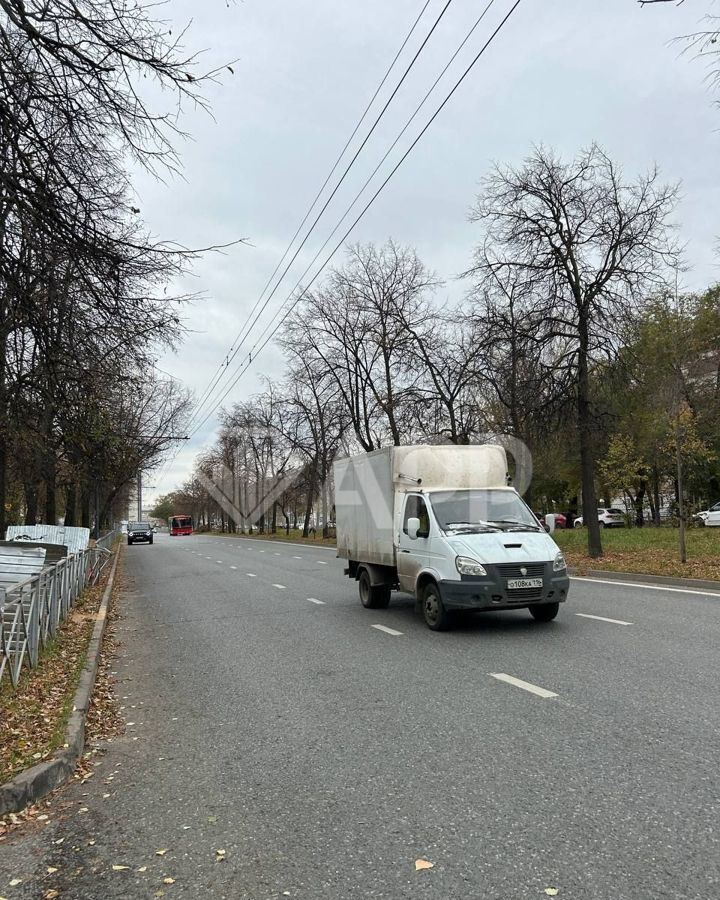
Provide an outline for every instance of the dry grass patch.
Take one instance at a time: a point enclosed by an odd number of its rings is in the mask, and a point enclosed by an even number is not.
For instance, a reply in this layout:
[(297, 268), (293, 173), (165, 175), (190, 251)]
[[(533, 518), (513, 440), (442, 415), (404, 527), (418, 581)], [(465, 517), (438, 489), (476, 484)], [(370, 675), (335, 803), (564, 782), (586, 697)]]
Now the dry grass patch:
[(679, 534), (678, 528), (666, 527), (646, 527), (642, 528), (604, 529), (602, 533), (603, 557), (599, 559), (591, 559), (587, 554), (587, 530), (583, 528), (564, 531), (559, 529), (553, 536), (563, 551), (569, 566), (585, 570), (601, 570), (675, 577), (681, 577), (720, 581), (720, 528), (692, 528), (687, 530), (686, 537), (688, 562), (680, 563), (678, 546)]

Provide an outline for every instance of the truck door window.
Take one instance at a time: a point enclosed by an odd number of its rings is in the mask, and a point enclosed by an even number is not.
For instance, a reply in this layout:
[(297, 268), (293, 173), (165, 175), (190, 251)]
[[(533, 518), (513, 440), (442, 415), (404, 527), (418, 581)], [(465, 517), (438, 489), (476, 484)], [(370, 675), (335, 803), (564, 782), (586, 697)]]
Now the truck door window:
[(418, 537), (423, 538), (429, 537), (430, 531), (430, 523), (429, 514), (424, 499), (416, 495), (411, 495), (407, 497), (403, 525), (403, 533), (408, 534), (408, 520), (411, 518), (418, 518), (420, 522), (420, 527), (418, 531)]

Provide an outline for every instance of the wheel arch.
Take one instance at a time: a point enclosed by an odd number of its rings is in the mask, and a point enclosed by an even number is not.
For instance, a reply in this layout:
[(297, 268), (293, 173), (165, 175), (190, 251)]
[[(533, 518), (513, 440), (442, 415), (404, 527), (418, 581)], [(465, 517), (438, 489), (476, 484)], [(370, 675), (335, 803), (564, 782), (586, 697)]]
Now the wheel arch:
[(438, 573), (433, 570), (423, 570), (416, 579), (415, 592), (416, 599), (419, 601), (422, 597), (423, 592), (429, 584), (434, 584), (437, 586), (440, 579)]

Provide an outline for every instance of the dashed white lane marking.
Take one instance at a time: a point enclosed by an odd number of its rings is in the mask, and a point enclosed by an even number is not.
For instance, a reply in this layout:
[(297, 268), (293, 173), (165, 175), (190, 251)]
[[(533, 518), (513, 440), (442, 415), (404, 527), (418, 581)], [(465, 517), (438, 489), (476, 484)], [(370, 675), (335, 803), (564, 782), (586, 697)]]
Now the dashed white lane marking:
[(278, 556), (282, 555), (279, 552), (275, 552), (274, 555)]
[(319, 605), (325, 605), (325, 601), (320, 600), (316, 598), (307, 598), (308, 602), (310, 602)]
[(209, 560), (213, 558), (209, 556), (208, 556), (204, 557)]
[(216, 561), (218, 564), (222, 564), (223, 561), (220, 560), (216, 560)]
[(373, 624), (371, 627), (388, 634), (395, 636), (400, 636), (404, 633), (388, 627), (380, 624)]
[(300, 560), (303, 558), (300, 556), (294, 556), (291, 558)]
[(577, 613), (574, 615), (581, 617), (624, 626), (632, 625), (633, 623), (621, 620), (588, 614)]
[(265, 552), (265, 550), (264, 549), (260, 549), (259, 552)]
[(551, 698), (559, 696), (555, 693), (504, 673), (488, 673), (494, 678), (527, 691), (544, 698)]
[(237, 566), (232, 566), (232, 565), (230, 566), (231, 570), (237, 570)]
[(247, 577), (255, 577), (257, 576), (253, 573), (246, 573)]
[(604, 579), (599, 579), (582, 576), (583, 577), (572, 576), (572, 581), (585, 582), (589, 582), (611, 586), (622, 586), (642, 589), (657, 590), (720, 598), (720, 594), (712, 591), (703, 591), (698, 589), (678, 588), (661, 585), (654, 585), (631, 582), (626, 582)]
[(316, 561), (317, 564), (325, 565), (329, 564), (325, 561), (317, 560)]
[(278, 589), (281, 590), (287, 589), (286, 588), (286, 586), (281, 584), (275, 584), (274, 582), (273, 586)]

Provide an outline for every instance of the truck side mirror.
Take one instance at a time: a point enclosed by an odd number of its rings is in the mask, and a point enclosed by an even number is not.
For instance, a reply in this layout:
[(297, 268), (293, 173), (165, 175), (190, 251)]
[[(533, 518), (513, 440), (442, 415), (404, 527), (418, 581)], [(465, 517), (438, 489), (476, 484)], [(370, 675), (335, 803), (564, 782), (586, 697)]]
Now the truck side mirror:
[(416, 517), (410, 517), (407, 522), (407, 531), (408, 537), (412, 540), (417, 540), (418, 534), (420, 527), (420, 519)]

